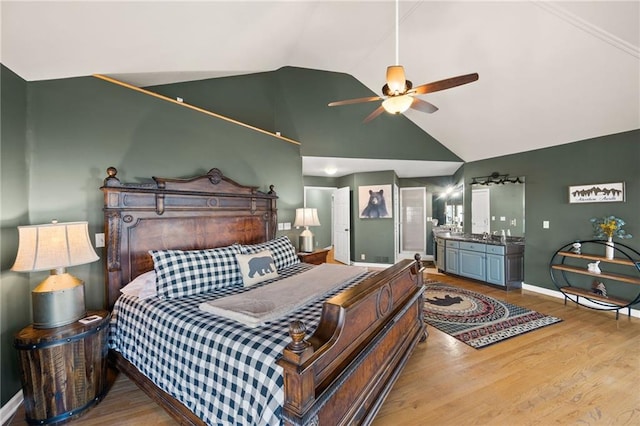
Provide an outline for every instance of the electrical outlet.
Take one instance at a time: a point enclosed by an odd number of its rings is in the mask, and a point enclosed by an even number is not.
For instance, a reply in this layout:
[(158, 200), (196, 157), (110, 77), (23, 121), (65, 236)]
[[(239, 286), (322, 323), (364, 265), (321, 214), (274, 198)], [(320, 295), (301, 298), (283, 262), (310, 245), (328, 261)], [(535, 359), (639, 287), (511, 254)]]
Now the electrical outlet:
[(543, 221), (543, 229), (549, 229), (550, 225), (549, 221), (548, 220), (544, 220), (546, 221)]
[(96, 248), (106, 247), (105, 246), (105, 234), (103, 233), (96, 233), (95, 236), (95, 244)]
[(364, 253), (362, 253), (360, 257), (362, 261), (363, 260), (366, 260), (366, 257)]

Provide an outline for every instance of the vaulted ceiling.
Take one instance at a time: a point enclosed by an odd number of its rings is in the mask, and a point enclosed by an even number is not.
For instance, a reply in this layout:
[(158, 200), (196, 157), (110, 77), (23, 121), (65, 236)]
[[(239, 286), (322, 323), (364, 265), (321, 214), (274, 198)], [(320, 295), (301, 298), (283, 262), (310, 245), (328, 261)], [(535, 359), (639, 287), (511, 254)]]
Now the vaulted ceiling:
[[(476, 71), (480, 77), (477, 82), (421, 97), (440, 107), (433, 115), (410, 110), (404, 115), (466, 162), (546, 147), (640, 128), (640, 1), (549, 2), (545, 1), (400, 1), (399, 58), (413, 86)], [(105, 74), (138, 86), (142, 86), (275, 70), (286, 65), (352, 74), (375, 94), (380, 94), (387, 66), (395, 63), (395, 6), (393, 1), (210, 1), (188, 2), (143, 1), (42, 1), (1, 1), (2, 63), (28, 81)], [(377, 104), (338, 107), (362, 109), (364, 118)]]

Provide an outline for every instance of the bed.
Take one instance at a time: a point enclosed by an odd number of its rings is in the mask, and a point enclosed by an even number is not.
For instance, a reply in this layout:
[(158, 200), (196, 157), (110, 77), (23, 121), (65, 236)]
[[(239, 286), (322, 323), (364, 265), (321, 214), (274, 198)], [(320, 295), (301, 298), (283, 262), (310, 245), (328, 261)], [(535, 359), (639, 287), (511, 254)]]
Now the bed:
[[(403, 261), (378, 273), (363, 272), (346, 281), (324, 296), (280, 319), (255, 327), (249, 327), (198, 309), (204, 295), (194, 294), (139, 300), (120, 291), (132, 281), (155, 272), (156, 252), (184, 251), (190, 253), (270, 247), (282, 243), (283, 237), (276, 238), (277, 216), (277, 196), (272, 186), (266, 194), (255, 187), (241, 185), (226, 177), (217, 168), (190, 179), (153, 178), (143, 183), (121, 183), (114, 168), (110, 166), (103, 184), (106, 243), (106, 303), (113, 314), (109, 342), (109, 357), (116, 368), (126, 375), (181, 424), (268, 424), (307, 425), (370, 424), (416, 345), (427, 336), (422, 313), (423, 296), (422, 267), (419, 257)], [(315, 266), (292, 261), (277, 270), (282, 277), (293, 276)], [(205, 296), (214, 298), (245, 291), (241, 286), (234, 289), (216, 288)], [(243, 354), (253, 354), (248, 367), (244, 361), (250, 355), (232, 356), (229, 347)], [(168, 323), (174, 329), (170, 332), (160, 332), (160, 323)], [(215, 341), (221, 336), (226, 341), (225, 346)], [(271, 280), (256, 285), (267, 287)]]

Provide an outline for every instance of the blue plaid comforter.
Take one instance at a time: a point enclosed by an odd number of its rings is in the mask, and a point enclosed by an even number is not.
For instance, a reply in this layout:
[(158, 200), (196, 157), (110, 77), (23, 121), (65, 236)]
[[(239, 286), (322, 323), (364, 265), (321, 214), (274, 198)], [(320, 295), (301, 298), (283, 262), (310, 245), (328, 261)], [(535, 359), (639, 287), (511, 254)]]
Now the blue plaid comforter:
[[(240, 285), (217, 290), (211, 293), (189, 296), (178, 299), (162, 299), (154, 298), (143, 300), (122, 294), (113, 309), (109, 335), (109, 348), (119, 352), (160, 388), (173, 396), (209, 425), (281, 425), (281, 412), (284, 398), (282, 370), (275, 362), (290, 339), (288, 333), (289, 323), (294, 320), (304, 321), (310, 335), (318, 326), (323, 301), (345, 288), (352, 286), (373, 273), (366, 273), (344, 284), (340, 289), (276, 322), (252, 329), (241, 324), (200, 310), (197, 306), (202, 302), (249, 290)], [(311, 268), (308, 264), (300, 263), (278, 271), (281, 279)], [(265, 281), (264, 285), (274, 281)]]

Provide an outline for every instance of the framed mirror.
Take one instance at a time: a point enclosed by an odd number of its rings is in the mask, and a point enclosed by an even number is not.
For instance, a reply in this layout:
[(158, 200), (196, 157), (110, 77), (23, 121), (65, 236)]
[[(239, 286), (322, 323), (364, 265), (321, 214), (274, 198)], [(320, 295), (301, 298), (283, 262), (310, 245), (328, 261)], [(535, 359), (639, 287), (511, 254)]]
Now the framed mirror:
[(482, 234), (483, 232), (494, 233), (499, 235), (504, 231), (506, 235), (524, 237), (525, 231), (525, 190), (524, 177), (518, 177), (514, 179), (502, 179), (496, 182), (489, 181), (477, 182), (472, 181), (471, 202), (471, 232), (475, 234)]

